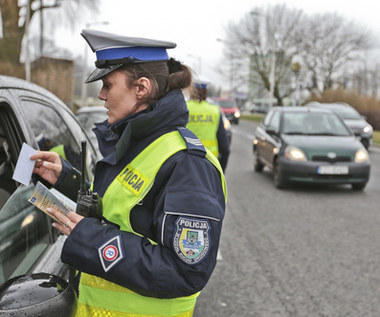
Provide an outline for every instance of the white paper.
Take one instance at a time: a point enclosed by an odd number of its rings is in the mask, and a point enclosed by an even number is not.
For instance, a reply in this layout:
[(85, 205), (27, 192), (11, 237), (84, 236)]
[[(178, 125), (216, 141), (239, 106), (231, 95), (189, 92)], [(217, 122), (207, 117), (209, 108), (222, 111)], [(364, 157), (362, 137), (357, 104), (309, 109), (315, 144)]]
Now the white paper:
[(37, 151), (25, 143), (23, 143), (18, 159), (14, 173), (12, 178), (18, 182), (23, 184), (26, 186), (28, 186), (30, 182), (35, 163), (35, 161), (30, 160), (30, 156), (31, 156), (36, 153), (37, 153)]

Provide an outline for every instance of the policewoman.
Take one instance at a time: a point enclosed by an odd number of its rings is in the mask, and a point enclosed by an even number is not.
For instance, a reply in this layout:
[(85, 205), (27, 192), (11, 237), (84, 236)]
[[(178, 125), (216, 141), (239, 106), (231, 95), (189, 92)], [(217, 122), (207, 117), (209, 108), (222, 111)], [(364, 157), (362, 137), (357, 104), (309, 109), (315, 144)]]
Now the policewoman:
[(230, 151), (228, 138), (221, 115), (219, 106), (208, 102), (207, 97), (208, 93), (207, 88), (208, 82), (202, 79), (194, 80), (192, 88), (190, 90), (190, 99), (187, 103), (189, 111), (189, 121), (186, 127), (190, 130), (199, 138), (206, 148), (208, 148), (219, 160), (223, 171), (225, 171), (227, 164)]
[[(209, 279), (215, 266), (226, 202), (226, 185), (219, 162), (211, 152), (207, 150), (193, 133), (185, 128), (188, 121), (188, 110), (181, 90), (191, 85), (191, 73), (189, 68), (168, 56), (167, 50), (175, 47), (175, 43), (123, 36), (91, 30), (85, 30), (81, 33), (97, 56), (96, 69), (85, 82), (103, 81), (99, 96), (107, 110), (108, 120), (96, 125), (95, 132), (104, 158), (97, 163), (93, 188), (103, 199), (102, 219), (88, 217), (84, 218), (77, 213), (61, 214), (53, 209), (49, 211), (65, 225), (52, 224), (59, 230), (68, 236), (63, 247), (61, 259), (79, 272), (79, 294), (76, 316), (192, 316), (197, 298)], [(78, 188), (78, 172), (53, 152), (39, 152), (30, 159), (42, 162), (36, 165), (34, 172), (47, 180), (59, 190), (74, 199)]]

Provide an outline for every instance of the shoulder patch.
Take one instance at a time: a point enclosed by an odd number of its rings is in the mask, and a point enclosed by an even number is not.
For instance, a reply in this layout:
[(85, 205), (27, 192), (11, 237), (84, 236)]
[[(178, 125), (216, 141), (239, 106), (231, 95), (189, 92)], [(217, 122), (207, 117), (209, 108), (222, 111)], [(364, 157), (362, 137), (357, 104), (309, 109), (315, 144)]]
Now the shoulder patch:
[(121, 246), (121, 240), (120, 236), (116, 236), (108, 241), (99, 248), (98, 249), (98, 253), (100, 260), (100, 261), (105, 272), (107, 272), (125, 257)]
[(202, 220), (191, 218), (179, 217), (176, 222), (176, 227), (173, 240), (173, 246), (176, 253), (183, 262), (190, 264), (196, 264), (202, 261), (208, 253), (210, 247), (209, 234), (210, 226), (208, 220)]
[(203, 153), (205, 156), (206, 151), (204, 146), (197, 136), (191, 131), (189, 129), (183, 128), (178, 128), (178, 132), (179, 132), (186, 143), (187, 149), (191, 151), (194, 150)]

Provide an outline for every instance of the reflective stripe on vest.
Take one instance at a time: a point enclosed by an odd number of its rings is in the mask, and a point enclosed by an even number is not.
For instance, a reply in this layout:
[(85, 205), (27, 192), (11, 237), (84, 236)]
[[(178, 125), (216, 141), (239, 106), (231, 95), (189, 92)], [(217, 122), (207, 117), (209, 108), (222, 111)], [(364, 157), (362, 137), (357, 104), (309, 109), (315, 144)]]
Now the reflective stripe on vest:
[(186, 127), (190, 130), (199, 138), (206, 148), (210, 150), (217, 158), (219, 153), (218, 147), (217, 133), (220, 117), (220, 111), (218, 106), (210, 104), (205, 101), (199, 102), (195, 100), (189, 100), (187, 104), (189, 112), (189, 121)]
[[(187, 148), (186, 143), (178, 131), (174, 131), (166, 134), (157, 139), (141, 152), (132, 162), (128, 164), (109, 186), (103, 197), (103, 216), (108, 220), (119, 225), (121, 230), (137, 234), (133, 230), (129, 221), (131, 209), (146, 196), (153, 185), (155, 177), (164, 162), (171, 156), (177, 152)], [(170, 299), (161, 299), (142, 296), (128, 289), (98, 277), (82, 273), (79, 286), (79, 296), (76, 316), (116, 316), (143, 317), (154, 316), (191, 317), (194, 309), (199, 292), (190, 296)], [(223, 173), (218, 161), (208, 150), (206, 156), (219, 171), (222, 180), (224, 193), (226, 198), (226, 187)]]
[(64, 145), (62, 144), (57, 146), (56, 146), (50, 149), (49, 151), (54, 152), (61, 156), (63, 159), (67, 160), (66, 157), (64, 149)]

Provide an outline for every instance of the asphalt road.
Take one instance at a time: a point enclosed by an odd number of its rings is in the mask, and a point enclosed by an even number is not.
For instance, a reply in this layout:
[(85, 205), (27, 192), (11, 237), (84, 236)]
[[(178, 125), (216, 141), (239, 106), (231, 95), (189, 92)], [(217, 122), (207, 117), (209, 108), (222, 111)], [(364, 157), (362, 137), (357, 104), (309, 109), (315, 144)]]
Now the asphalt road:
[(255, 123), (242, 120), (239, 125), (233, 125), (232, 149), (226, 173), (228, 189), (228, 201), (221, 241), (219, 260), (213, 275), (198, 299), (194, 317), (255, 316), (270, 317), (274, 316), (335, 317), (347, 316), (358, 317), (380, 317), (380, 198), (379, 192), (380, 180), (380, 149), (374, 147), (370, 150), (371, 166), (371, 178), (363, 192), (353, 191), (350, 186), (297, 186), (284, 190), (274, 189), (271, 173), (265, 169), (263, 173), (254, 173), (252, 165), (252, 139)]

